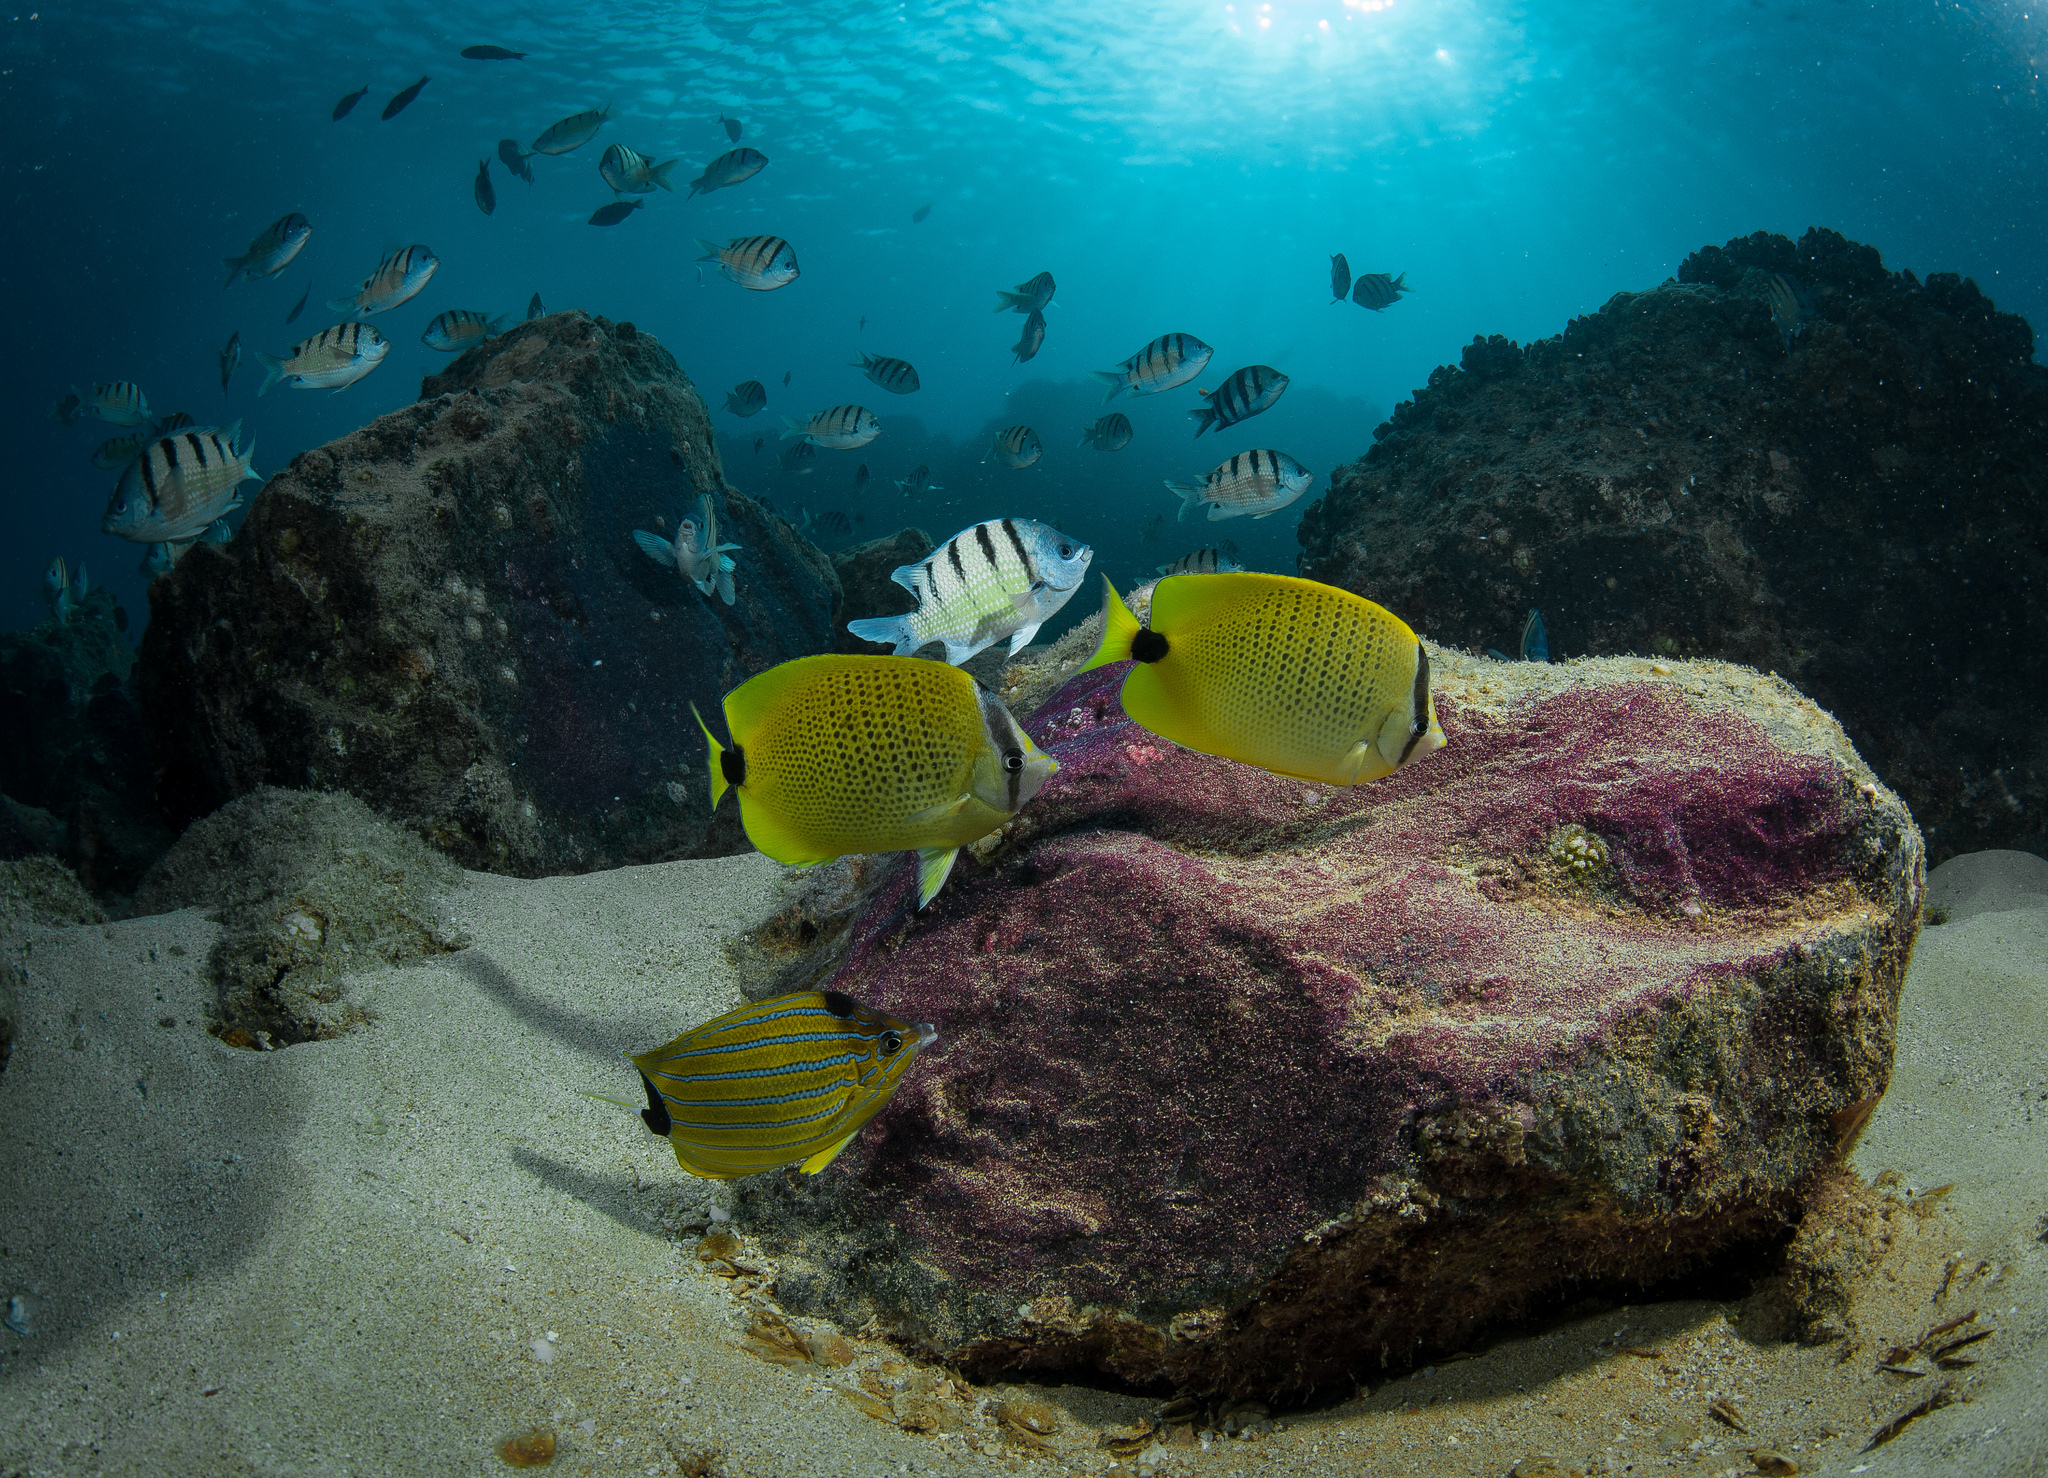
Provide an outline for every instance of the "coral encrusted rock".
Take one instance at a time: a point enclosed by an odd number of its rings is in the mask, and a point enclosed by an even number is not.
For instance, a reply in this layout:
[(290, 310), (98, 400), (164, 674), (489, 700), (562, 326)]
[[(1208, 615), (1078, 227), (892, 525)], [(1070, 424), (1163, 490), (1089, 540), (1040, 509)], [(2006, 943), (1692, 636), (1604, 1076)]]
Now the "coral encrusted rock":
[(1813, 229), (1798, 241), (1762, 233), (1695, 252), (1663, 287), (1616, 297), (1526, 350), (1501, 337), (1476, 341), (1381, 425), (1362, 461), (1332, 472), (1330, 492), (1303, 513), (1300, 573), (1379, 600), (1436, 641), (1512, 654), (1528, 609), (1542, 610), (1553, 654), (1715, 657), (1778, 672), (1840, 719), (1856, 748), (1913, 809), (1935, 859), (1991, 847), (2048, 851), (2048, 600), (2048, 370), (2034, 363), (2032, 329), (1954, 273), (1888, 272), (1875, 249)]
[(1561, 665), (1495, 664), (1437, 649), (1431, 659), (1448, 747), (1380, 782), (1341, 790), (1178, 749), (1129, 722), (1117, 701), (1122, 664), (1071, 679), (1028, 725), (1062, 767), (1028, 808), (919, 915), (907, 912), (911, 868), (898, 868), (852, 929), (836, 988), (939, 1033), (893, 1102), (823, 1175), (749, 1181), (745, 1215), (778, 1256), (784, 1305), (858, 1324), (872, 1316), (908, 1345), (979, 1376), (1081, 1367), (1196, 1393), (1288, 1398), (1333, 1392), (1462, 1347), (1482, 1328), (1592, 1294), (1624, 1295), (1751, 1257), (1763, 1264), (1889, 1080), (1896, 1002), (1921, 908), (1923, 845), (1907, 811), (1858, 758), (1835, 723), (1783, 682), (1728, 664), (1605, 659)]
[[(733, 811), (712, 820), (692, 702), (714, 714), (724, 692), (781, 660), (831, 649), (839, 587), (828, 558), (783, 522), (725, 483), (701, 399), (670, 355), (635, 326), (567, 311), (522, 324), (475, 347), (423, 384), (422, 400), (296, 459), (264, 487), (230, 544), (196, 547), (156, 584), (137, 674), (157, 756), (159, 800), (181, 825), (262, 784), (346, 790), (411, 828), (468, 867), (534, 875), (747, 849)], [(736, 556), (737, 605), (706, 597), (635, 547), (633, 529), (669, 536), (708, 493)]]

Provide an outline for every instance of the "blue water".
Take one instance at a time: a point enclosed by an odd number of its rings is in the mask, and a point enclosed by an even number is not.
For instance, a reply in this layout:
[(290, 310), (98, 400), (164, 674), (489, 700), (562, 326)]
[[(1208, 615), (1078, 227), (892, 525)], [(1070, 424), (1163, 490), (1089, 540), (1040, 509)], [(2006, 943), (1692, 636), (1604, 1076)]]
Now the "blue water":
[[(1619, 291), (1657, 284), (1695, 247), (1753, 231), (1829, 226), (1881, 248), (1889, 266), (1971, 274), (2000, 305), (2048, 325), (2048, 146), (2040, 79), (2048, 22), (2022, 5), (1799, 3), (1501, 5), (1423, 0), (743, 4), (523, 7), (188, 3), (168, 7), (101, 3), (0, 15), (7, 353), (0, 357), (10, 524), (0, 571), (0, 626), (42, 620), (41, 570), (59, 552), (116, 592), (138, 627), (147, 613), (138, 549), (97, 532), (113, 477), (86, 456), (114, 427), (48, 419), (52, 398), (97, 379), (137, 379), (158, 411), (246, 421), (262, 472), (417, 396), (419, 376), (448, 362), (417, 340), (430, 317), (453, 306), (523, 315), (528, 298), (632, 320), (671, 349), (714, 408), (736, 380), (767, 383), (770, 410), (746, 423), (714, 410), (730, 480), (777, 503), (864, 514), (859, 538), (917, 521), (938, 537), (992, 512), (1058, 517), (1119, 577), (1223, 536), (1255, 567), (1291, 570), (1298, 506), (1270, 519), (1141, 532), (1176, 506), (1160, 475), (1193, 478), (1238, 449), (1280, 447), (1322, 475), (1368, 446), (1373, 424), (1477, 332), (1540, 338)], [(881, 495), (934, 447), (971, 464), (991, 430), (1034, 415), (1095, 413), (1086, 377), (1171, 329), (1198, 334), (1218, 351), (1199, 385), (1260, 361), (1294, 377), (1278, 407), (1238, 428), (1191, 440), (1194, 387), (1118, 404), (1139, 434), (1121, 463), (1077, 446), (1073, 424), (1038, 425), (1048, 451), (1033, 470), (955, 476), (950, 499), (908, 510)], [(444, 265), (419, 298), (371, 321), (395, 343), (384, 365), (344, 394), (257, 390), (256, 349), (278, 352), (339, 318), (320, 303), (351, 290), (389, 245), (428, 243)], [(659, 193), (617, 229), (585, 224), (612, 197), (595, 170), (606, 142), (682, 160), (680, 180), (729, 147), (717, 115), (736, 116), (771, 165), (748, 184), (693, 200)], [(796, 479), (750, 449), (778, 418), (849, 400), (883, 415), (882, 439)], [(792, 241), (803, 276), (775, 293), (748, 293), (697, 267), (694, 240), (762, 232)], [(576, 154), (537, 158), (531, 191), (495, 165), (495, 144), (609, 100), (615, 119)], [(223, 291), (218, 263), (290, 209), (312, 218), (311, 244), (279, 278)], [(1043, 353), (1013, 368), (1020, 317), (991, 313), (995, 293), (1047, 268), (1060, 284)], [(1341, 250), (1357, 272), (1405, 272), (1415, 294), (1380, 314), (1328, 301), (1328, 255)], [(846, 366), (861, 347), (914, 361), (924, 389), (899, 400)], [(476, 163), (489, 155), (500, 203), (489, 219), (471, 201)], [(245, 363), (223, 397), (215, 353), (239, 329)], [(524, 62), (465, 62), (456, 53), (481, 41), (532, 53)], [(384, 101), (425, 72), (434, 78), (408, 111), (380, 122)], [(339, 124), (332, 103), (368, 82), (371, 94)], [(849, 492), (857, 461), (878, 479), (864, 504)], [(282, 319), (310, 281), (314, 297), (296, 325)]]

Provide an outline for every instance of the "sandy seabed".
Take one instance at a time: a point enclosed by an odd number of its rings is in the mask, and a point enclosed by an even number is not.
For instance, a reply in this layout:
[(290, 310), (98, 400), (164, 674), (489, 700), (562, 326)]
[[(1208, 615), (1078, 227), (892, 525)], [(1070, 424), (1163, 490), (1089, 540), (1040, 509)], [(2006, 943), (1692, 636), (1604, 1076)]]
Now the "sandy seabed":
[[(227, 1047), (204, 1029), (213, 995), (203, 964), (219, 929), (197, 910), (35, 933), (14, 1059), (0, 1078), (0, 1292), (28, 1333), (0, 1327), (0, 1478), (53, 1474), (449, 1475), (508, 1471), (498, 1444), (537, 1427), (554, 1438), (552, 1470), (583, 1474), (866, 1475), (1060, 1472), (1223, 1475), (1755, 1473), (1773, 1451), (1805, 1473), (2048, 1475), (2048, 861), (1994, 852), (1952, 861), (1929, 884), (1950, 922), (1922, 932), (1901, 1007), (1895, 1079), (1853, 1151), (1852, 1168), (1901, 1202), (1889, 1247), (1857, 1285), (1857, 1339), (1809, 1347), (1754, 1336), (1742, 1303), (1670, 1302), (1581, 1313), (1231, 1440), (1181, 1430), (1152, 1445), (1100, 1446), (1156, 1408), (1157, 1400), (1078, 1387), (968, 1387), (870, 1337), (779, 1317), (771, 1262), (748, 1239), (701, 1241), (731, 1204), (731, 1187), (689, 1179), (633, 1115), (579, 1092), (638, 1100), (638, 1082), (622, 1058), (740, 1001), (723, 943), (776, 908), (790, 874), (757, 856), (531, 881), (472, 874), (446, 903), (471, 948), (350, 981), (374, 1021), (343, 1038), (263, 1053)], [(1971, 1311), (1993, 1331), (1954, 1372), (1907, 1376), (1879, 1368), (1887, 1348)], [(1871, 1434), (1946, 1378), (1957, 1398), (1866, 1453)]]

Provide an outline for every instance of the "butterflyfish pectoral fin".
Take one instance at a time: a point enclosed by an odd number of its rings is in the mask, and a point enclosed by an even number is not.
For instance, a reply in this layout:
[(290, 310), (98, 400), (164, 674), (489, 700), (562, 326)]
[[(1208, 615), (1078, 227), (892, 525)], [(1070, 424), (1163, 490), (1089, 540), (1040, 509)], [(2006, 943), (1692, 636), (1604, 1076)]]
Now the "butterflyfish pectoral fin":
[(950, 874), (958, 855), (959, 847), (923, 848), (917, 850), (919, 868), (919, 890), (917, 907), (922, 910), (940, 890)]
[(857, 1130), (802, 1162), (799, 1168), (805, 1174), (818, 1174), (830, 1164), (846, 1147), (859, 1131)]
[[(919, 828), (939, 825), (960, 814), (975, 799), (972, 793), (966, 793), (953, 801), (919, 809), (904, 816), (903, 823), (906, 827)], [(919, 856), (924, 856), (927, 849), (921, 849)]]
[(1084, 672), (1110, 663), (1131, 659), (1132, 643), (1142, 627), (1117, 593), (1109, 577), (1105, 574), (1105, 628), (1101, 644), (1092, 659), (1079, 670)]

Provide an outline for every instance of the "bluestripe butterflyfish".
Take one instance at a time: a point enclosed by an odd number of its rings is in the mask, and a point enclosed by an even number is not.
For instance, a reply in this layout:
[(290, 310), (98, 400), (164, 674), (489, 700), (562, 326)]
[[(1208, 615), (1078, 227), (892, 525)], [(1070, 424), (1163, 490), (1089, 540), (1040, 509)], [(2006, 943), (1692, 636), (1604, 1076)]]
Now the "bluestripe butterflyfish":
[(629, 1057), (646, 1087), (648, 1107), (639, 1113), (651, 1132), (669, 1139), (680, 1166), (694, 1176), (730, 1180), (795, 1164), (806, 1174), (820, 1173), (889, 1101), (922, 1050), (937, 1038), (933, 1025), (905, 1023), (832, 990), (777, 997), (725, 1013), (646, 1053)]
[(998, 828), (1030, 800), (1059, 766), (1030, 740), (1004, 705), (959, 668), (905, 656), (818, 655), (794, 659), (756, 675), (724, 697), (723, 708), (732, 744), (722, 745), (697, 713), (708, 742), (712, 809), (729, 788), (737, 791), (744, 830), (756, 849), (787, 865), (813, 865), (851, 854), (911, 849), (920, 856), (919, 908), (941, 889), (961, 847)]
[(1296, 778), (1346, 785), (1376, 780), (1446, 744), (1434, 711), (1427, 654), (1413, 630), (1389, 611), (1350, 592), (1309, 580), (1261, 572), (1170, 575), (1155, 586), (1147, 623), (1138, 622), (1107, 580), (1105, 637), (1085, 670), (1128, 658), (1135, 662), (1121, 689), (1122, 707), (1135, 723), (1179, 745)]

